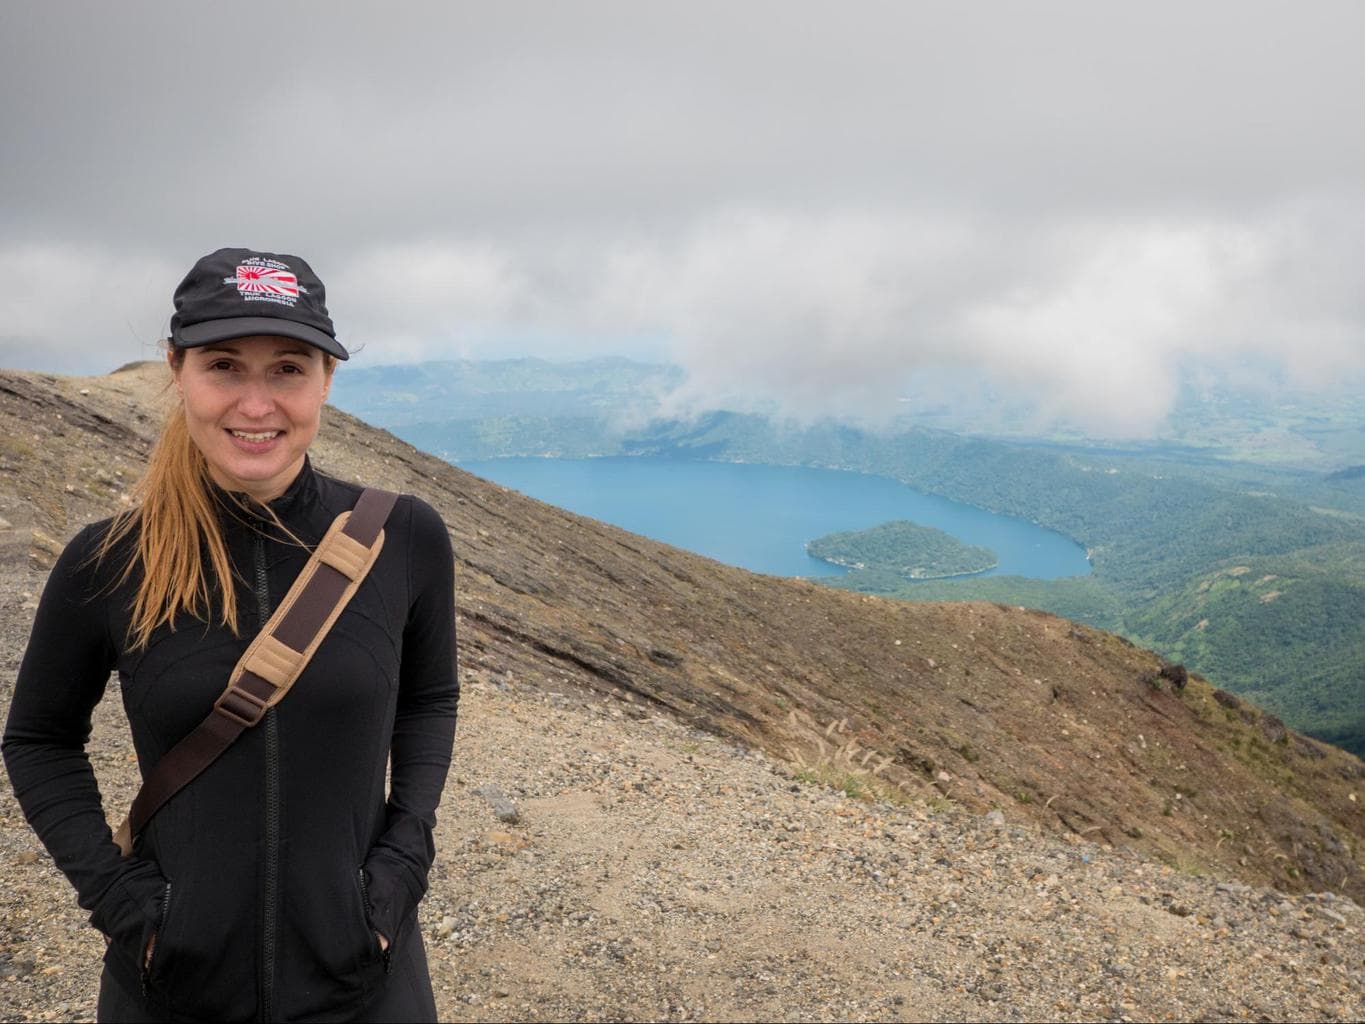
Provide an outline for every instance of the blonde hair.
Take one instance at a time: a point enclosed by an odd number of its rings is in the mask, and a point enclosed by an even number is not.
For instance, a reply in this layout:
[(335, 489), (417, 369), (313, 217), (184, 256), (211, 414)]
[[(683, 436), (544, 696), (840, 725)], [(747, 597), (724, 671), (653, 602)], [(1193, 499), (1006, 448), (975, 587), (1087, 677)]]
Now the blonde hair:
[[(139, 564), (143, 568), (133, 603), (127, 640), (135, 651), (146, 647), (153, 632), (163, 624), (172, 625), (181, 611), (205, 621), (212, 620), (214, 584), (220, 596), (219, 619), (235, 636), (239, 634), (234, 573), (217, 510), (219, 505), (206, 459), (190, 435), (182, 402), (176, 402), (169, 412), (145, 470), (132, 492), (133, 506), (117, 514), (96, 551), (96, 558), (102, 561), (123, 538), (135, 535), (136, 547), (129, 556), (117, 583), (126, 582)], [(184, 360), (184, 349), (171, 349), (171, 365), (178, 369)], [(331, 374), (336, 359), (324, 352), (324, 371)], [(272, 509), (264, 508), (267, 515), (283, 528)], [(259, 505), (249, 509), (260, 516)]]

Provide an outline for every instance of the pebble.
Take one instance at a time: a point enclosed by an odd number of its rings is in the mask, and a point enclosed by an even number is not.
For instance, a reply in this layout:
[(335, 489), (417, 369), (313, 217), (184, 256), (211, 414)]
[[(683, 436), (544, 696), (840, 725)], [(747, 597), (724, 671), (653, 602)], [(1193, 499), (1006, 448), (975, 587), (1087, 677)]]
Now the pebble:
[(492, 784), (488, 784), (475, 788), (472, 792), (477, 796), (481, 796), (492, 808), (497, 818), (504, 823), (513, 824), (520, 822), (520, 814), (514, 803), (510, 800), (499, 786)]
[(1345, 916), (1328, 907), (1322, 906), (1316, 908), (1318, 914), (1334, 922), (1344, 926), (1347, 922)]

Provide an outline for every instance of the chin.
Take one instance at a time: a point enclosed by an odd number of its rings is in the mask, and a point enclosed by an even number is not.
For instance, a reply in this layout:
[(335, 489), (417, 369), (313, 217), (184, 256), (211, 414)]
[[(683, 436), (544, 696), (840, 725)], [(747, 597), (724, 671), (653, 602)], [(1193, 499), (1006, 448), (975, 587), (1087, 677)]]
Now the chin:
[(264, 485), (276, 482), (282, 492), (292, 480), (291, 468), (301, 461), (301, 454), (284, 459), (271, 459), (268, 463), (250, 461), (226, 460), (213, 467), (216, 477), (222, 477), (220, 481), (228, 490), (254, 492)]

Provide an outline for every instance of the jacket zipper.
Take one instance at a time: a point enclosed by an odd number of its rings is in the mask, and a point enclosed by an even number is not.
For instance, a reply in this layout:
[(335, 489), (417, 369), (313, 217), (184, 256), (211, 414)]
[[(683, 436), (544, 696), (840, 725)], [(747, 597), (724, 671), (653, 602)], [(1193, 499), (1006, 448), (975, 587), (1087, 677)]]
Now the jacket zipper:
[[(279, 740), (275, 709), (267, 710), (263, 723), (266, 747), (265, 800), (264, 813), (265, 851), (262, 892), (263, 921), (261, 967), (261, 1019), (266, 1022), (275, 1020), (274, 989), (276, 971), (280, 825), (280, 773)], [(255, 538), (255, 595), (257, 600), (259, 624), (263, 628), (271, 614), (266, 566), (264, 536), (258, 533)]]
[[(366, 926), (373, 931), (371, 923), (373, 913), (363, 866), (358, 869), (359, 885), (364, 913), (366, 920)], [(385, 974), (392, 973), (392, 940), (390, 939), (387, 946), (381, 950), (381, 956), (384, 964)], [(378, 940), (377, 933), (373, 939), (377, 944)]]
[(145, 1000), (149, 994), (151, 972), (157, 953), (157, 948), (163, 935), (168, 914), (171, 895), (171, 884), (168, 880), (165, 886), (160, 906), (160, 910), (157, 925), (152, 937), (152, 948), (149, 954), (144, 953), (144, 961), (140, 975), (142, 996)]

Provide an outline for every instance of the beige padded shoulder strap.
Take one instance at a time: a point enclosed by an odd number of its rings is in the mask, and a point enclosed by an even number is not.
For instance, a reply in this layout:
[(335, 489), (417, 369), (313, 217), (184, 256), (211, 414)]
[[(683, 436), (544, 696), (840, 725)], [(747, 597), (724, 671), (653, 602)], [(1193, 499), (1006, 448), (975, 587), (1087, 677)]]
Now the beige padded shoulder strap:
[(145, 779), (114, 839), (125, 857), (131, 854), (135, 839), (159, 808), (222, 754), (242, 732), (260, 722), (267, 710), (279, 703), (290, 690), (380, 554), (384, 539), (382, 527), (399, 496), (391, 492), (366, 488), (354, 509), (337, 517), (276, 610), (233, 668), (228, 685), (206, 718), (163, 757)]

